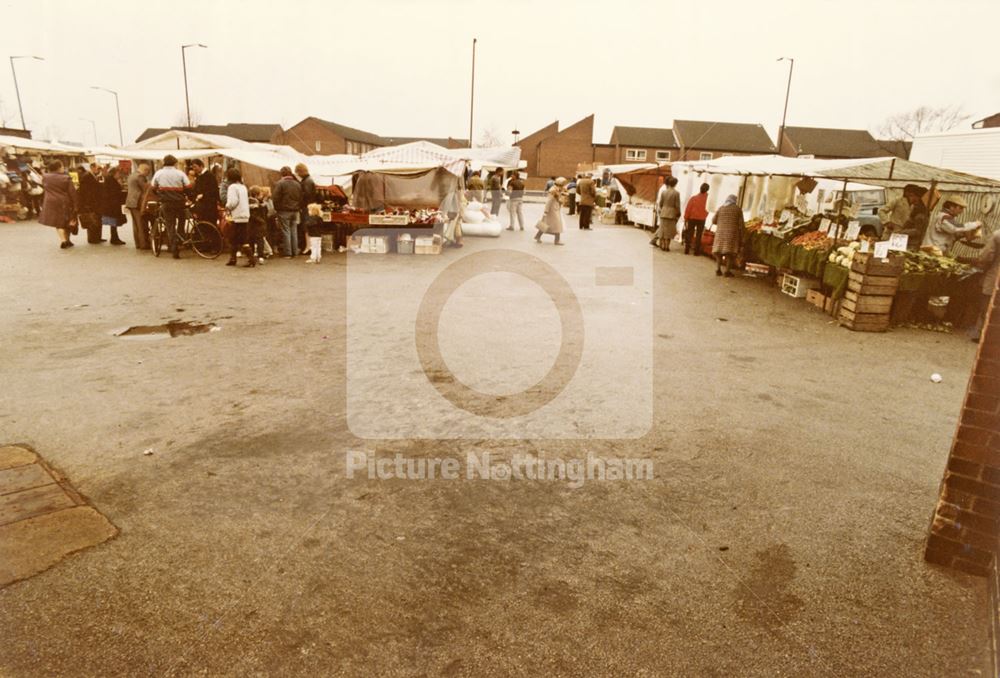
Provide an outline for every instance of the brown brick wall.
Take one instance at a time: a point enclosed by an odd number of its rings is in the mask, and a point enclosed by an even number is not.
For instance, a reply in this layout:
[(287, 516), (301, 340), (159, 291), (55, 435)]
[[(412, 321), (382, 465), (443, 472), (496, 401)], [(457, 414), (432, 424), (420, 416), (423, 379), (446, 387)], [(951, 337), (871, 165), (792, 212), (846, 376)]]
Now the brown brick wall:
[[(284, 132), (284, 144), (291, 146), (302, 153), (311, 155), (315, 154), (326, 155), (346, 153), (346, 140), (334, 132), (326, 125), (313, 118), (307, 118)], [(315, 144), (319, 140), (320, 146), (318, 152)]]
[(578, 164), (593, 161), (593, 128), (594, 116), (591, 115), (541, 142), (537, 150), (535, 175), (540, 177), (563, 176), (568, 178), (574, 175)]
[(535, 177), (539, 175), (537, 168), (537, 159), (539, 147), (542, 142), (558, 133), (558, 120), (545, 127), (523, 138), (516, 144), (521, 150), (521, 159), (527, 163), (526, 171), (529, 177)]
[(994, 291), (952, 447), (945, 472), (925, 551), (926, 561), (948, 566), (978, 575), (987, 575), (991, 573), (1000, 544), (997, 537), (1000, 532), (1000, 310), (996, 291)]

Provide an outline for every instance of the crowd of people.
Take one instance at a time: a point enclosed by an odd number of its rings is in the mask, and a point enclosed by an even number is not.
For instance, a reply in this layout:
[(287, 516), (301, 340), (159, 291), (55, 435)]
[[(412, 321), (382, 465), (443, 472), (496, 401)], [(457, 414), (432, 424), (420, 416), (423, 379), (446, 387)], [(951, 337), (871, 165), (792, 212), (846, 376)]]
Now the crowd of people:
[(175, 259), (180, 257), (179, 230), (189, 217), (221, 226), (230, 245), (229, 265), (235, 265), (239, 254), (246, 252), (247, 266), (254, 266), (277, 253), (289, 259), (305, 255), (310, 263), (319, 263), (321, 256), (319, 207), (316, 185), (305, 164), (281, 168), (275, 187), (244, 185), (241, 172), (234, 166), (225, 171), (218, 163), (207, 169), (203, 160), (193, 158), (182, 171), (175, 156), (166, 155), (161, 168), (153, 173), (149, 163), (141, 162), (124, 181), (119, 166), (84, 163), (73, 169), (78, 178), (75, 183), (60, 160), (50, 162), (42, 179), (43, 198), (39, 209), (39, 222), (56, 229), (63, 249), (74, 247), (71, 236), (85, 230), (89, 244), (108, 242), (103, 236), (107, 226), (111, 245), (125, 245), (117, 229), (131, 221), (133, 241), (137, 249), (151, 249), (149, 222), (158, 215), (164, 223), (167, 248)]

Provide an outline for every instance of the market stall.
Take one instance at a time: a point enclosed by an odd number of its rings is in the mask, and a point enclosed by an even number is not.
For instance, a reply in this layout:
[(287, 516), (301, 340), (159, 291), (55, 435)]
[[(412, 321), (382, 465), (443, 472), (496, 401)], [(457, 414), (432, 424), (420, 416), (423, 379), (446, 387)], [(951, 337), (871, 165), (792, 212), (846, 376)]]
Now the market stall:
[[(878, 304), (881, 321), (856, 324), (855, 329), (887, 326), (890, 312), (896, 322), (912, 322), (933, 312), (936, 318), (964, 322), (963, 300), (975, 298), (976, 270), (958, 260), (975, 256), (974, 244), (957, 243), (949, 252), (919, 251), (919, 243), (910, 243), (906, 237), (881, 238), (878, 229), (862, 223), (862, 205), (851, 196), (881, 192), (886, 203), (898, 197), (906, 185), (920, 185), (931, 221), (949, 197), (960, 195), (969, 206), (962, 219), (980, 222), (986, 234), (1000, 227), (1000, 210), (993, 210), (994, 201), (1000, 190), (1000, 182), (892, 158), (853, 160), (803, 160), (778, 156), (726, 157), (715, 161), (675, 163), (672, 170), (680, 179), (679, 189), (686, 200), (702, 182), (710, 183), (710, 210), (728, 194), (737, 194), (748, 221), (743, 250), (752, 272), (777, 274), (782, 290), (793, 296), (806, 297), (830, 311), (859, 303), (857, 298), (867, 261), (877, 253), (879, 261), (893, 260), (896, 273), (891, 295), (882, 294)], [(950, 299), (947, 317), (943, 312)]]

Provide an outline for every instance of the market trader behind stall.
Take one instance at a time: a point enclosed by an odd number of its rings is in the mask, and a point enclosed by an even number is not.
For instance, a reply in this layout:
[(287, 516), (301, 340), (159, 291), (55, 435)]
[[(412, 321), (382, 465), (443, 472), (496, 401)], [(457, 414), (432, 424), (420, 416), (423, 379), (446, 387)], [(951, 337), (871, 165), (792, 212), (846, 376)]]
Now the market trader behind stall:
[(882, 239), (887, 240), (894, 234), (904, 234), (908, 236), (907, 248), (914, 251), (920, 248), (926, 232), (929, 220), (929, 211), (922, 199), (928, 190), (914, 184), (907, 184), (904, 188), (901, 196), (880, 208), (878, 212), (879, 219), (883, 226)]
[(982, 244), (977, 244), (970, 242), (981, 227), (981, 223), (973, 222), (963, 225), (958, 224), (956, 220), (968, 205), (961, 196), (951, 196), (945, 200), (941, 211), (936, 217), (924, 236), (921, 249), (949, 257), (952, 248), (958, 240), (963, 239), (972, 247), (982, 247)]
[(177, 159), (172, 155), (167, 154), (163, 162), (164, 166), (154, 174), (151, 184), (151, 189), (158, 198), (167, 233), (169, 246), (174, 259), (179, 259), (179, 247), (177, 239), (177, 228), (184, 218), (186, 199), (185, 191), (191, 184), (186, 174), (177, 168)]

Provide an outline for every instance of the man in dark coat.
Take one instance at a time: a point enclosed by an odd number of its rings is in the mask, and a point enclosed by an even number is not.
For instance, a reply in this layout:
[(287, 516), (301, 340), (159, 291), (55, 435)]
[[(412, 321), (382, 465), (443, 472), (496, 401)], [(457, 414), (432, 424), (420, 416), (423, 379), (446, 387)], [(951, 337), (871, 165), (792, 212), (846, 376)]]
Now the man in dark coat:
[(87, 230), (87, 243), (92, 244), (98, 244), (106, 241), (102, 237), (102, 227), (100, 216), (102, 193), (101, 179), (98, 174), (100, 168), (94, 163), (81, 165), (77, 170), (79, 179), (78, 206), (80, 225)]
[(195, 158), (191, 163), (198, 173), (193, 185), (194, 203), (194, 214), (199, 221), (207, 221), (215, 224), (218, 220), (218, 212), (220, 189), (218, 182), (213, 172), (205, 170), (203, 161)]
[(295, 173), (299, 181), (302, 188), (302, 196), (300, 210), (300, 217), (298, 227), (298, 233), (299, 243), (304, 254), (308, 247), (308, 237), (305, 224), (307, 216), (307, 206), (317, 201), (317, 192), (315, 181), (311, 178), (307, 165), (300, 163), (295, 166)]

